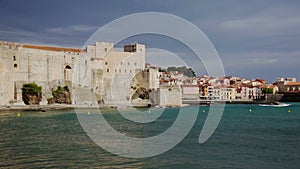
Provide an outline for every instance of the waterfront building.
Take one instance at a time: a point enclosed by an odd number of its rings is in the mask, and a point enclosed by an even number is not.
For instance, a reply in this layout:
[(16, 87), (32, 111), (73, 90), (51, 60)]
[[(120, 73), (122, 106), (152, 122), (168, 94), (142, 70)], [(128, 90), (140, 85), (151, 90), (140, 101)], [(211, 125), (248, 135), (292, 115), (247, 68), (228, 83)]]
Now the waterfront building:
[(79, 56), (86, 56), (86, 51), (80, 49), (56, 47), (44, 46), (39, 46), (9, 42), (5, 42), (1, 41), (0, 44), (0, 98), (0, 105), (23, 104), (22, 100), (21, 89), (23, 84), (29, 82), (35, 82), (43, 87), (42, 89), (43, 95), (41, 104), (47, 104), (47, 98), (52, 97), (52, 90), (55, 86), (62, 85), (68, 85), (71, 80), (75, 64)]
[(290, 82), (296, 82), (296, 78), (277, 78), (276, 82), (274, 83), (278, 86), (279, 90), (278, 92), (281, 93), (285, 93), (286, 91), (286, 87), (285, 85)]
[(199, 86), (197, 85), (181, 85), (182, 95), (182, 99), (191, 100), (199, 99)]
[(284, 85), (285, 89), (285, 93), (300, 93), (300, 82), (289, 82)]
[[(154, 89), (158, 88), (159, 80), (158, 70), (152, 69), (145, 69), (145, 45), (139, 44), (133, 44), (125, 45), (123, 51), (114, 49), (114, 44), (106, 42), (97, 42), (93, 45), (87, 45), (86, 49), (82, 49), (57, 47), (32, 45), (1, 41), (0, 44), (0, 105), (23, 104), (21, 90), (23, 83), (34, 82), (41, 86), (43, 95), (41, 104), (47, 104), (47, 99), (52, 97), (52, 91), (58, 86), (68, 86), (71, 91), (77, 87), (80, 87), (90, 91), (95, 95), (97, 100), (93, 99), (88, 95), (77, 101), (83, 104), (110, 104), (116, 102), (116, 98), (121, 102), (126, 102), (130, 96), (130, 88), (133, 84), (132, 80), (135, 79), (135, 83), (148, 89)], [(137, 78), (137, 74), (143, 74), (143, 76), (147, 76), (146, 80)]]
[(231, 101), (236, 99), (236, 90), (234, 86), (226, 86), (228, 87), (224, 87), (220, 89), (220, 96), (219, 96), (221, 100)]
[(202, 83), (202, 84), (199, 85), (199, 89), (200, 99), (204, 100), (208, 99), (208, 85)]

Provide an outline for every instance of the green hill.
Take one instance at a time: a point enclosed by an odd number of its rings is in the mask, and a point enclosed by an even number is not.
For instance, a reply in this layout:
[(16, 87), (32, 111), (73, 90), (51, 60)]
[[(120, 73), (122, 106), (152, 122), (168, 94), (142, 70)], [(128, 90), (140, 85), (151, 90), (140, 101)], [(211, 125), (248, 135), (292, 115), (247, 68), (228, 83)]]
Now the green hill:
[(191, 77), (195, 77), (196, 75), (194, 71), (190, 68), (185, 67), (187, 66), (183, 66), (181, 67), (168, 67), (167, 70), (168, 72), (173, 71), (177, 71), (184, 74), (186, 76)]

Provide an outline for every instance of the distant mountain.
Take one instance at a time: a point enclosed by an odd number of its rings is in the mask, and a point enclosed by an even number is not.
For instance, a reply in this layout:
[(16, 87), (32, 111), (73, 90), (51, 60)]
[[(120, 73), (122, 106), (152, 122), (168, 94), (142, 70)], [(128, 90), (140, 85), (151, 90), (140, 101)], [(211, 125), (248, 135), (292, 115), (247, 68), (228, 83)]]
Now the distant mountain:
[(188, 68), (184, 66), (180, 67), (168, 67), (167, 70), (168, 72), (173, 71), (177, 71), (182, 73), (186, 76), (191, 77), (195, 77), (196, 75), (194, 71), (190, 68)]

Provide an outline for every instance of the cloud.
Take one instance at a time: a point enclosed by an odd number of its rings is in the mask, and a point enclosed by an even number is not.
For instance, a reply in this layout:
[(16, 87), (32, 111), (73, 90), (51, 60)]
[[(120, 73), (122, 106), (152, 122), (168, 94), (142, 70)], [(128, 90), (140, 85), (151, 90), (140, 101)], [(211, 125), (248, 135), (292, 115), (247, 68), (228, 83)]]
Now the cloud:
[(181, 66), (186, 64), (178, 55), (169, 51), (163, 49), (153, 48), (147, 48), (146, 51), (146, 62), (150, 63), (155, 66), (163, 67), (176, 66)]
[(36, 36), (37, 34), (36, 32), (28, 31), (20, 29), (13, 29), (7, 30), (3, 29), (5, 30), (0, 30), (0, 32), (2, 35), (3, 36), (11, 37), (28, 36), (26, 37)]
[(297, 65), (300, 61), (300, 51), (292, 51), (286, 52), (282, 51), (278, 52), (272, 51), (257, 51), (255, 52), (241, 52), (223, 53), (224, 58), (223, 59), (224, 64), (227, 69), (231, 69), (234, 70), (237, 68), (241, 68), (252, 67), (254, 68), (258, 66), (267, 66), (265, 65), (277, 67), (284, 66), (286, 67), (290, 65)]
[(231, 75), (243, 77), (248, 78), (263, 78), (270, 82), (274, 82), (277, 77), (295, 77), (299, 78), (299, 74), (296, 72), (299, 72), (299, 68), (298, 64), (300, 63), (300, 51), (292, 51), (286, 52), (282, 51), (278, 52), (272, 51), (257, 51), (253, 52), (243, 52), (223, 53), (224, 58), (223, 61), (225, 70), (227, 75)]
[(290, 6), (281, 6), (278, 4), (274, 5), (270, 5), (267, 9), (263, 10), (259, 10), (255, 11), (249, 15), (242, 14), (235, 17), (237, 19), (230, 19), (224, 20), (217, 25), (220, 31), (226, 32), (242, 34), (246, 36), (250, 34), (252, 36), (254, 35), (262, 37), (269, 36), (293, 35), (295, 34), (299, 35), (300, 23), (300, 12), (295, 12), (295, 9)]
[(254, 64), (268, 65), (277, 63), (278, 61), (278, 59), (272, 58), (254, 58), (252, 62)]
[(82, 37), (77, 35), (71, 36), (64, 36), (60, 34), (50, 33), (45, 33), (45, 32), (41, 30), (37, 31), (32, 31), (25, 29), (17, 28), (13, 28), (5, 29), (7, 28), (4, 28), (0, 29), (1, 38), (0, 41), (9, 41), (23, 43), (27, 44), (44, 45), (58, 46), (69, 47), (77, 47), (81, 48), (86, 40), (86, 37)]
[(46, 32), (58, 34), (67, 35), (71, 35), (81, 33), (93, 32), (100, 28), (100, 26), (86, 25), (69, 25), (71, 26), (60, 27), (56, 27), (48, 28), (47, 27)]
[[(295, 33), (296, 30), (300, 28), (300, 19), (299, 17), (287, 18), (282, 18), (268, 17), (260, 16), (262, 17), (246, 18), (244, 19), (230, 20), (223, 22), (220, 24), (220, 28), (226, 31), (237, 32), (243, 32), (246, 34), (250, 32), (255, 32), (256, 34), (263, 35), (269, 35), (267, 36), (276, 35), (284, 35), (292, 33)], [(292, 30), (292, 32), (289, 31)]]

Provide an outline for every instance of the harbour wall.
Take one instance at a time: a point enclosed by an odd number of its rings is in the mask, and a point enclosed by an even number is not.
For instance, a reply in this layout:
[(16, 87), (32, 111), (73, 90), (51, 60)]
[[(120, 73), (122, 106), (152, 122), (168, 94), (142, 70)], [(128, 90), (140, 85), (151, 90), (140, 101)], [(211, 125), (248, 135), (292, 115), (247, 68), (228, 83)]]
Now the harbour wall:
[(266, 102), (270, 103), (271, 102), (279, 102), (277, 101), (282, 102), (300, 102), (300, 93), (286, 93), (284, 94), (267, 94), (266, 97)]

